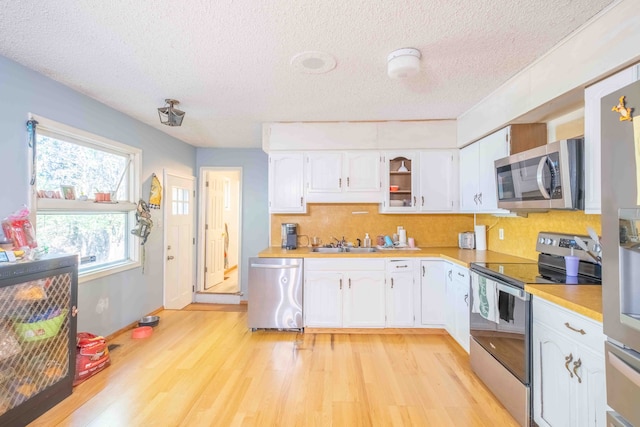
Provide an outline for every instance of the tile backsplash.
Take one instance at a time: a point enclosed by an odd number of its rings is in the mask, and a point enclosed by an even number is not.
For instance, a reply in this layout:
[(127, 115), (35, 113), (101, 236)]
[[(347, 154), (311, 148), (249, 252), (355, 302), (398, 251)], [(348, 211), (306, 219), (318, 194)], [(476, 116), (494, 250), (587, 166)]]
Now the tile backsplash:
[[(497, 217), (489, 215), (477, 215), (476, 222), (487, 226), (487, 246), (490, 250), (530, 259), (537, 260), (537, 253), (535, 249), (537, 234), (541, 231), (557, 232), (561, 233), (587, 235), (586, 227), (591, 226), (600, 236), (601, 232), (601, 220), (600, 215), (588, 215), (581, 211), (567, 211), (555, 210), (544, 213), (530, 213), (527, 218), (515, 217)], [(504, 229), (504, 240), (499, 240), (499, 229)]]
[[(280, 224), (289, 222), (298, 223), (298, 234), (310, 237), (319, 236), (324, 243), (332, 242), (332, 236), (341, 239), (343, 235), (346, 240), (355, 243), (357, 238), (364, 239), (365, 233), (369, 233), (373, 246), (377, 235), (392, 235), (400, 224), (406, 229), (408, 237), (414, 237), (418, 247), (458, 246), (458, 233), (464, 231), (473, 231), (474, 221), (474, 214), (380, 214), (378, 204), (307, 204), (307, 214), (271, 214), (271, 246), (280, 246)], [(586, 235), (586, 227), (590, 226), (600, 234), (601, 228), (600, 215), (587, 215), (582, 211), (564, 211), (556, 210), (545, 213), (530, 213), (527, 218), (519, 217), (498, 217), (490, 215), (477, 215), (475, 223), (487, 225), (487, 249), (494, 251), (534, 260), (538, 257), (535, 248), (538, 231), (547, 231)], [(304, 246), (308, 243), (306, 237), (300, 237), (298, 246)], [(499, 240), (499, 228), (504, 230), (504, 240)]]
[[(416, 245), (420, 247), (457, 246), (458, 232), (473, 230), (473, 214), (379, 214), (379, 204), (307, 204), (307, 214), (271, 214), (271, 246), (280, 246), (280, 224), (290, 222), (298, 224), (298, 234), (311, 237), (319, 236), (325, 244), (331, 241), (332, 236), (341, 239), (343, 235), (346, 240), (356, 243), (356, 238), (364, 239), (365, 233), (369, 233), (374, 246), (378, 235), (391, 235), (396, 232), (398, 226), (403, 226), (407, 231), (407, 236), (415, 239)], [(299, 246), (307, 245), (307, 241), (303, 236), (299, 241)]]

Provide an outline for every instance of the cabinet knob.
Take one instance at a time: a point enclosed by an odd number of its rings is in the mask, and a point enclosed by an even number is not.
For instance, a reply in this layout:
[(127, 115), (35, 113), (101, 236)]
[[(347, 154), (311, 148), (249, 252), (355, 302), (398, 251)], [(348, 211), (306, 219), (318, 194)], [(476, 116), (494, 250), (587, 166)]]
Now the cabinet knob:
[(168, 256), (167, 255), (167, 260), (173, 260), (174, 258), (174, 256), (170, 256), (172, 255)]
[(78, 313), (78, 308), (75, 306), (73, 306), (71, 310), (71, 315), (72, 317), (76, 317)]

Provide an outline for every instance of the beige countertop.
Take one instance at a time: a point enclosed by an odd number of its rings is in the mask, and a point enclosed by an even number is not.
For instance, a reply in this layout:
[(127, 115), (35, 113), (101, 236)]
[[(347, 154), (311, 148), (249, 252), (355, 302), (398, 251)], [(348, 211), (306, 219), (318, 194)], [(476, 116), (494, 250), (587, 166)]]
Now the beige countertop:
[(464, 249), (460, 249), (456, 247), (438, 247), (422, 248), (418, 250), (381, 250), (371, 253), (319, 253), (311, 252), (311, 248), (304, 247), (293, 250), (288, 250), (277, 247), (268, 247), (257, 255), (262, 258), (386, 258), (417, 257), (421, 258), (436, 257), (442, 258), (448, 261), (453, 262), (468, 268), (472, 262), (532, 262), (532, 260), (491, 251), (479, 251)]
[(546, 285), (526, 285), (525, 290), (533, 295), (547, 300), (597, 321), (603, 322), (602, 309), (602, 286), (598, 285)]
[[(317, 253), (311, 252), (311, 248), (304, 247), (293, 250), (286, 250), (279, 247), (268, 247), (257, 255), (263, 258), (389, 258), (412, 257), (425, 258), (434, 257), (441, 258), (468, 268), (472, 262), (496, 262), (500, 263), (519, 262), (531, 262), (532, 260), (491, 251), (481, 251), (462, 249), (455, 247), (436, 247), (422, 248), (418, 250), (382, 250), (371, 253)], [(526, 285), (525, 290), (531, 294), (545, 299), (597, 321), (602, 322), (602, 287), (598, 285), (548, 285)]]

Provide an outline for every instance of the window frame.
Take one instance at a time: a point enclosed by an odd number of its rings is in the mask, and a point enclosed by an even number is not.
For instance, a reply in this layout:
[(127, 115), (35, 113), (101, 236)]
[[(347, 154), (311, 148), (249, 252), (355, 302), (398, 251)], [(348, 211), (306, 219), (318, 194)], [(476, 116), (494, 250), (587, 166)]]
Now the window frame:
[[(117, 204), (88, 203), (88, 201), (38, 198), (37, 193), (37, 182), (30, 187), (31, 193), (31, 205), (36, 209), (30, 209), (32, 222), (36, 231), (36, 239), (38, 226), (36, 217), (38, 213), (46, 213), (77, 214), (107, 212), (117, 213), (124, 212), (128, 213), (128, 226), (135, 224), (135, 215), (137, 207), (137, 202), (141, 196), (142, 183), (141, 179), (142, 161), (142, 150), (128, 145), (39, 116), (30, 114), (38, 123), (36, 130), (36, 134), (91, 148), (129, 157), (130, 161), (127, 183), (128, 192), (126, 200), (118, 200)], [(86, 282), (141, 266), (139, 239), (125, 230), (128, 241), (127, 253), (128, 257), (125, 261), (100, 266), (79, 272), (78, 279), (80, 283)], [(36, 165), (30, 163), (29, 176)]]

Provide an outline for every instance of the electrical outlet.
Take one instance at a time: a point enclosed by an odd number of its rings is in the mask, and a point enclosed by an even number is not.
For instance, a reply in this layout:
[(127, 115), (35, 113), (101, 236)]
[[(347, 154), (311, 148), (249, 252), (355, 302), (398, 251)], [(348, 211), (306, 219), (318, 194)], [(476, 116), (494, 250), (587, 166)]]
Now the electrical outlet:
[(500, 228), (499, 231), (499, 238), (500, 240), (504, 240), (504, 229)]

